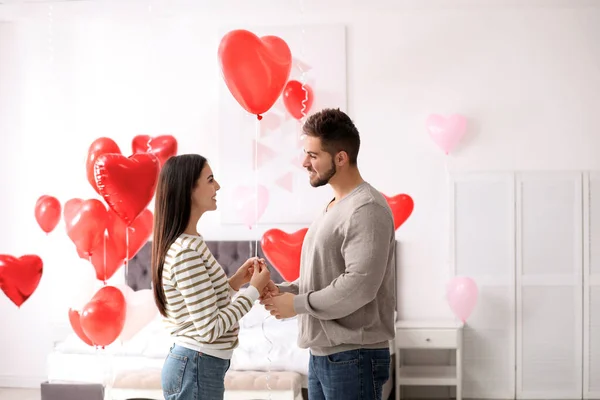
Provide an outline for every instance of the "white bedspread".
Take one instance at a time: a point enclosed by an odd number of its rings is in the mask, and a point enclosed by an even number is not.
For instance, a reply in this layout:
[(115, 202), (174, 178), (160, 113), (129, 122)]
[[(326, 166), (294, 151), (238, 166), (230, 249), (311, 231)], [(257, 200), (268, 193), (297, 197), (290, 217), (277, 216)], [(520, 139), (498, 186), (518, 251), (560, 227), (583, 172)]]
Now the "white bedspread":
[[(119, 372), (144, 368), (160, 368), (174, 341), (164, 331), (160, 317), (159, 317), (126, 343), (114, 343), (102, 351), (88, 346), (72, 333), (63, 341), (56, 345), (54, 351), (48, 359), (48, 372), (50, 381), (98, 382), (107, 371)], [(263, 306), (257, 304), (240, 322), (240, 345), (234, 352), (231, 362), (231, 369), (241, 371), (247, 370), (260, 371), (274, 370), (292, 371), (307, 375), (308, 371), (309, 350), (297, 347), (298, 326), (296, 318), (280, 321), (270, 316)]]

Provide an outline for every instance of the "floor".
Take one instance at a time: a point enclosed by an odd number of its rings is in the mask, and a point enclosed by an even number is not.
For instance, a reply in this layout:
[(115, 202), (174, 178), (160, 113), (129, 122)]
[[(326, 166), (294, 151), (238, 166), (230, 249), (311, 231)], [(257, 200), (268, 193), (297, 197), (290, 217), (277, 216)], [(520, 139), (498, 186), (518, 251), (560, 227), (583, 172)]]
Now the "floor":
[(0, 400), (40, 400), (41, 398), (40, 389), (24, 389), (4, 388), (0, 388)]

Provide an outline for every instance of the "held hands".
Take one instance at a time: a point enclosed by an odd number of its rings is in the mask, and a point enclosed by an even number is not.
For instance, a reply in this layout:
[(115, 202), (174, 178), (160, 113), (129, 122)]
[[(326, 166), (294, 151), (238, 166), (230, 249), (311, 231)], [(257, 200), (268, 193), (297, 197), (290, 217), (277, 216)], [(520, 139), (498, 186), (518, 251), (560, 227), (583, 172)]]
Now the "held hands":
[(264, 304), (264, 300), (276, 296), (280, 294), (280, 292), (279, 288), (275, 285), (273, 281), (271, 279), (261, 293), (261, 294), (259, 298), (261, 304)]
[(270, 313), (278, 319), (282, 319), (289, 318), (296, 316), (297, 314), (294, 308), (294, 301), (295, 295), (290, 293), (280, 293), (268, 298), (264, 298), (261, 302)]
[[(268, 270), (264, 259), (256, 257), (252, 257), (247, 260), (235, 273), (229, 280), (229, 284), (233, 290), (237, 291), (245, 284), (250, 282), (255, 270), (261, 271), (263, 269)], [(269, 275), (270, 278), (270, 272)]]
[(297, 314), (294, 308), (294, 301), (295, 295), (288, 293), (281, 293), (279, 289), (272, 280), (267, 283), (264, 289), (263, 289), (259, 298), (261, 304), (264, 305), (266, 310), (270, 311), (270, 314), (274, 316), (278, 319), (290, 318), (296, 316)]
[(262, 293), (264, 289), (271, 280), (270, 272), (263, 260), (263, 263), (259, 263), (253, 268), (253, 272), (249, 282), (251, 286), (255, 287), (259, 293)]
[(290, 318), (298, 314), (294, 311), (294, 295), (290, 293), (281, 293), (279, 289), (271, 279), (269, 271), (264, 259), (260, 259), (256, 257), (252, 257), (247, 260), (228, 281), (233, 290), (238, 291), (240, 287), (248, 282), (257, 289), (260, 294), (260, 301), (270, 313), (278, 319)]

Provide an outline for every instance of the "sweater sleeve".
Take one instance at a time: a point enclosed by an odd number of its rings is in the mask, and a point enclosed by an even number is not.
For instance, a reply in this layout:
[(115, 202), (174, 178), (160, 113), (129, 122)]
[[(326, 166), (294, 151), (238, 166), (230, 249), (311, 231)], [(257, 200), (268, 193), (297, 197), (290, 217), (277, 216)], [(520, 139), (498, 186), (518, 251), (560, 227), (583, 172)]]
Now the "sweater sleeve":
[(182, 296), (193, 323), (199, 335), (211, 344), (225, 333), (246, 314), (249, 312), (259, 295), (257, 289), (251, 286), (238, 296), (226, 306), (220, 309), (217, 305), (217, 296), (209, 276), (204, 260), (198, 252), (191, 249), (182, 249), (176, 256), (171, 268), (173, 281)]
[(307, 313), (318, 319), (327, 320), (339, 319), (351, 314), (375, 299), (387, 270), (389, 253), (394, 230), (393, 223), (393, 217), (389, 211), (377, 203), (368, 203), (355, 210), (349, 220), (341, 251), (345, 262), (345, 272), (332, 281), (327, 287), (317, 291), (312, 291), (296, 296), (294, 300), (295, 311), (299, 314)]
[(291, 293), (297, 295), (299, 292), (299, 279), (298, 277), (295, 281), (291, 282), (287, 282), (279, 284), (276, 285), (282, 293)]

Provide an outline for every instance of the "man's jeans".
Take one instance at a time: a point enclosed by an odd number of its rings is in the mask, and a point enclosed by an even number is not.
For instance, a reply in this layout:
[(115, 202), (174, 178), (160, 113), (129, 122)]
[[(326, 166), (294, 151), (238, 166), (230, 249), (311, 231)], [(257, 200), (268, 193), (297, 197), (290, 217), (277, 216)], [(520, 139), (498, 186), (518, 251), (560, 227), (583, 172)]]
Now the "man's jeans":
[(386, 349), (361, 349), (335, 353), (328, 356), (315, 356), (311, 354), (309, 367), (308, 390), (310, 400), (382, 400), (383, 385), (390, 379), (390, 350)]

